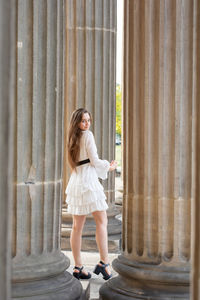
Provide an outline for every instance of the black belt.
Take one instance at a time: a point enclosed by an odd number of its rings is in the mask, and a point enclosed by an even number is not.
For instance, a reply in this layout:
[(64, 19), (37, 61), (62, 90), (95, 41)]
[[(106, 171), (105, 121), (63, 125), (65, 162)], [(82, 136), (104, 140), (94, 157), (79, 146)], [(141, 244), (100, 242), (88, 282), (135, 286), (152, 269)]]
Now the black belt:
[(80, 161), (75, 164), (78, 166), (89, 163), (90, 161), (90, 159), (87, 159)]

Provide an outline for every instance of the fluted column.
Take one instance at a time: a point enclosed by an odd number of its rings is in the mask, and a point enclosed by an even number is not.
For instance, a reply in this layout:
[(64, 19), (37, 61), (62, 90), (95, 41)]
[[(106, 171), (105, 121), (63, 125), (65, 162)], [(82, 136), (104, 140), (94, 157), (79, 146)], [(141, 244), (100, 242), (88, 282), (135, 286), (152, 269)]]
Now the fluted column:
[[(111, 161), (115, 156), (115, 94), (116, 84), (115, 80), (116, 58), (116, 10), (117, 4), (115, 0), (96, 0), (92, 1), (84, 0), (68, 0), (66, 9), (67, 13), (66, 38), (66, 92), (65, 99), (66, 103), (65, 114), (65, 147), (66, 145), (66, 138), (70, 117), (73, 111), (77, 108), (84, 107), (91, 112), (93, 119), (91, 130), (93, 131), (98, 149), (99, 157)], [(103, 182), (108, 201), (109, 208), (108, 215), (113, 218), (118, 212), (115, 207), (114, 203), (115, 197), (115, 175), (113, 171), (109, 175), (107, 180)], [(64, 166), (64, 183), (66, 187), (68, 181), (70, 172), (65, 151)], [(68, 218), (64, 212), (64, 221)], [(89, 232), (94, 236), (94, 230)], [(63, 195), (64, 202), (67, 195)], [(120, 226), (118, 226), (118, 233), (120, 233)]]
[(115, 270), (119, 273), (118, 277), (112, 279), (100, 289), (102, 299), (163, 299), (189, 299), (189, 293), (191, 215), (193, 135), (192, 130), (193, 106), (193, 88), (195, 72), (195, 55), (193, 50), (194, 40), (195, 1), (184, 0), (180, 1), (169, 0), (165, 1), (126, 0), (124, 20), (125, 25), (124, 40), (124, 132), (124, 192), (123, 215), (123, 252), (113, 263)]
[(0, 3), (0, 75), (0, 299), (5, 300), (10, 300), (11, 291), (11, 246), (10, 242), (11, 234), (11, 209), (13, 193), (13, 140), (13, 99), (15, 64), (12, 56), (13, 56), (15, 49), (15, 36), (13, 32), (15, 25), (15, 19), (14, 14), (15, 10), (15, 6), (12, 6), (12, 1), (7, 1), (1, 0)]
[(193, 150), (193, 159), (192, 164), (193, 174), (193, 178), (192, 211), (192, 258), (191, 283), (191, 291), (190, 300), (196, 300), (200, 299), (200, 284), (199, 280), (200, 276), (200, 220), (199, 216), (200, 212), (200, 157), (199, 153), (200, 145), (200, 100), (200, 84), (199, 86), (200, 78), (200, 5), (199, 1), (195, 0), (194, 3), (194, 28), (193, 35), (194, 39), (193, 46), (194, 56), (193, 71), (194, 75), (193, 84)]
[(16, 114), (16, 162), (15, 175), (16, 179), (13, 215), (13, 246), (12, 250), (13, 260), (13, 271), (12, 275), (13, 285), (12, 299), (79, 299), (82, 289), (80, 283), (65, 271), (69, 264), (69, 259), (62, 254), (60, 248), (60, 227), (62, 183), (63, 125), (63, 38), (64, 4), (63, 0), (56, 1), (18, 0), (17, 5), (17, 51), (16, 55), (17, 69)]

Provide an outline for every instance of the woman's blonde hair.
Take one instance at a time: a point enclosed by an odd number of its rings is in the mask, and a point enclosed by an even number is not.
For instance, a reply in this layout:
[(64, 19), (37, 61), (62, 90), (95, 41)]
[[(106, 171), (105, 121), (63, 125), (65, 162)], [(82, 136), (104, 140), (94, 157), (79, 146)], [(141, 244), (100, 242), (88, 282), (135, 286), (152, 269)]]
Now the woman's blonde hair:
[(67, 144), (68, 156), (68, 160), (71, 167), (73, 170), (76, 166), (77, 161), (78, 162), (80, 151), (80, 139), (82, 135), (82, 131), (79, 127), (79, 125), (82, 120), (83, 114), (88, 113), (90, 117), (90, 121), (91, 119), (91, 114), (87, 110), (83, 108), (78, 108), (80, 109), (75, 110), (72, 114), (70, 121), (68, 133), (68, 140)]

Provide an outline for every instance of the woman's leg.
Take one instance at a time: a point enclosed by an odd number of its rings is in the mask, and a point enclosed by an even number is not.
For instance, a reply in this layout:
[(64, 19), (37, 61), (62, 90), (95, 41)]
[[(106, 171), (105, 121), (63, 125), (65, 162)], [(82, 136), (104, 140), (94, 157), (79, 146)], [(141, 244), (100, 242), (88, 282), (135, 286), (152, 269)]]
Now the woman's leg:
[(82, 267), (81, 252), (82, 233), (82, 232), (86, 217), (85, 215), (74, 215), (73, 218), (73, 224), (70, 239), (71, 248), (72, 252), (74, 258), (75, 266), (80, 267)]
[[(107, 215), (106, 211), (96, 211), (92, 213), (96, 223), (96, 240), (100, 255), (100, 260), (106, 264), (108, 263), (108, 243), (107, 224)], [(110, 271), (106, 268), (108, 274), (110, 274)]]

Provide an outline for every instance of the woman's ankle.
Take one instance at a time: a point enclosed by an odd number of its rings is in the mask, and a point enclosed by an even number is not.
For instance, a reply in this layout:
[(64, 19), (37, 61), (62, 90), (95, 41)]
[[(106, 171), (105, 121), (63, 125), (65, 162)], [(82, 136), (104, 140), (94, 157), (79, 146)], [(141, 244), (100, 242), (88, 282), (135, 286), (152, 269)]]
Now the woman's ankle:
[(80, 268), (84, 265), (81, 263), (82, 264), (78, 263), (76, 265), (76, 262), (74, 266)]
[(108, 260), (106, 259), (100, 259), (99, 263), (102, 264), (109, 264)]

